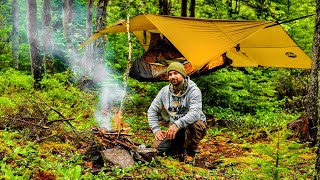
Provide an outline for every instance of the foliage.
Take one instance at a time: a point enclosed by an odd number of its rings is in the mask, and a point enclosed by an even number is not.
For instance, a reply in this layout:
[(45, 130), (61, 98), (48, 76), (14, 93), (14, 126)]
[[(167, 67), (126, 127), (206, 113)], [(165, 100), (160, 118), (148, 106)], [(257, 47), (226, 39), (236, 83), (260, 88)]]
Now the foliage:
[[(42, 116), (48, 120), (55, 120), (61, 118), (55, 111), (50, 110), (50, 107), (42, 104), (49, 104), (62, 114), (66, 118), (75, 118), (73, 123), (77, 124), (83, 121), (87, 121), (86, 126), (91, 126), (95, 124), (93, 120), (93, 114), (95, 103), (96, 105), (95, 92), (90, 93), (92, 94), (81, 92), (79, 88), (72, 83), (72, 76), (67, 72), (53, 75), (49, 75), (40, 82), (42, 89), (41, 91), (35, 91), (32, 87), (32, 83), (33, 81), (31, 76), (21, 72), (10, 69), (0, 73), (0, 80), (1, 84), (0, 89), (1, 93), (0, 100), (1, 107), (0, 108), (0, 116), (6, 117), (20, 115), (26, 110), (30, 113), (25, 116), (33, 116), (37, 117)], [(43, 112), (37, 115), (38, 111), (42, 111)], [(87, 127), (82, 127), (76, 126), (79, 128), (89, 128)]]
[(218, 127), (214, 127), (209, 129), (208, 128), (207, 133), (212, 137), (214, 137), (220, 134), (225, 130), (228, 128), (223, 128), (219, 129)]
[[(105, 170), (93, 175), (86, 165), (78, 145), (79, 136), (74, 135), (72, 127), (79, 131), (95, 127), (96, 123), (93, 116), (98, 100), (97, 92), (90, 90), (83, 91), (76, 83), (75, 77), (79, 72), (66, 71), (66, 65), (75, 70), (74, 65), (81, 64), (81, 58), (84, 51), (76, 49), (85, 39), (85, 0), (76, 1), (74, 21), (69, 24), (72, 28), (72, 41), (78, 56), (72, 56), (63, 33), (62, 10), (62, 1), (51, 0), (53, 40), (54, 48), (53, 55), (58, 73), (45, 76), (41, 82), (41, 90), (32, 89), (32, 85), (26, 28), (26, 3), (18, 0), (19, 14), (19, 51), (20, 71), (11, 70), (11, 27), (12, 23), (11, 10), (12, 0), (0, 2), (0, 69), (0, 166), (0, 179), (41, 179), (41, 177), (51, 177), (59, 179), (115, 179), (120, 178), (175, 179), (179, 173), (180, 179), (199, 179), (224, 178), (228, 179), (279, 178), (308, 179), (312, 173), (312, 161), (314, 154), (310, 149), (289, 139), (287, 130), (263, 133), (256, 130), (261, 127), (268, 129), (275, 126), (279, 127), (295, 119), (304, 108), (304, 100), (307, 90), (309, 70), (262, 68), (225, 68), (206, 76), (195, 79), (203, 94), (203, 108), (208, 116), (227, 122), (228, 128), (210, 127), (204, 144), (208, 147), (200, 150), (208, 156), (202, 156), (201, 161), (205, 161), (214, 169), (204, 169), (186, 165), (170, 158), (160, 158), (160, 161), (147, 163), (137, 162), (135, 166), (125, 169)], [(316, 2), (308, 0), (300, 0), (283, 1), (275, 0), (255, 1), (251, 0), (241, 1), (215, 1), (197, 0), (196, 17), (201, 18), (267, 20), (283, 21), (314, 13)], [(153, 139), (146, 117), (146, 111), (156, 94), (167, 82), (147, 83), (129, 79), (123, 118), (128, 122), (138, 142), (150, 145)], [(40, 131), (33, 133), (30, 123), (19, 131), (7, 123), (8, 117), (17, 117), (24, 112), (29, 112), (28, 117), (37, 117), (41, 115), (51, 121), (62, 119), (60, 115), (47, 106), (39, 108), (39, 104), (48, 104), (67, 118), (75, 118), (69, 124), (61, 123), (55, 130), (51, 129), (47, 132), (54, 137), (38, 143), (32, 141)], [(128, 42), (126, 33), (107, 35), (105, 64), (116, 72), (116, 77), (120, 80), (126, 70), (128, 58)], [(129, 5), (120, 1), (108, 1), (106, 24), (112, 24), (119, 19), (126, 19), (128, 11), (131, 17), (141, 13), (159, 13), (158, 0), (132, 1)], [(281, 25), (305, 52), (311, 56), (314, 16), (290, 22)], [(237, 150), (248, 149), (242, 155), (229, 159), (219, 154), (218, 158), (224, 161), (220, 165), (218, 161), (206, 161), (206, 157), (215, 155), (222, 148), (237, 142), (248, 143), (241, 146), (235, 146)], [(133, 60), (142, 55), (144, 51), (133, 35), (132, 37)], [(180, 16), (180, 1), (172, 1), (171, 15)], [(38, 5), (39, 33), (42, 34), (40, 25), (41, 1)], [(263, 141), (257, 145), (253, 145), (257, 141)], [(232, 150), (227, 148), (223, 151), (228, 152)], [(280, 162), (275, 166), (277, 158)], [(96, 22), (93, 21), (93, 30)]]
[(8, 70), (0, 72), (0, 77), (1, 75), (0, 82), (0, 90), (1, 94), (6, 94), (17, 93), (25, 91), (31, 91), (33, 81), (31, 77), (22, 72), (16, 71), (12, 69), (8, 69)]
[(286, 143), (288, 140), (289, 132), (284, 128), (272, 134), (268, 131), (266, 131), (268, 136), (270, 139), (270, 144), (258, 144), (253, 146), (254, 152), (261, 154), (265, 158), (259, 158), (254, 161), (256, 168), (260, 168), (262, 172), (261, 172), (260, 176), (265, 178), (280, 179), (287, 177), (289, 174), (293, 175), (292, 178), (295, 178), (295, 173), (297, 164), (296, 159), (303, 153), (310, 151), (308, 148), (300, 149), (305, 145), (291, 141), (290, 143)]
[(153, 99), (157, 94), (160, 90), (163, 87), (168, 83), (166, 82), (150, 83), (144, 82), (140, 82), (136, 80), (132, 79), (130, 79), (128, 83), (130, 87), (129, 95), (127, 98), (126, 106), (128, 106), (127, 108), (134, 111), (137, 110), (141, 113), (146, 111), (148, 107), (151, 103)]

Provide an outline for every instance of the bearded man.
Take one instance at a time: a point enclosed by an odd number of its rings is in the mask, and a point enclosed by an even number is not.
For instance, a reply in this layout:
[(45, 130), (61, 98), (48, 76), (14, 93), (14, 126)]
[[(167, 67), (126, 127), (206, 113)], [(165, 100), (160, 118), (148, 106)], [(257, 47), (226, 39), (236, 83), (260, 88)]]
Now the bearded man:
[[(168, 79), (170, 83), (161, 89), (151, 104), (148, 110), (148, 119), (150, 127), (154, 135), (155, 140), (152, 147), (156, 149), (163, 154), (170, 155), (183, 154), (185, 163), (194, 163), (195, 152), (201, 139), (206, 135), (206, 118), (202, 110), (202, 95), (200, 90), (187, 74), (183, 65), (178, 62), (172, 62), (167, 69)], [(163, 119), (169, 121), (169, 128), (165, 131), (160, 128), (158, 121)]]

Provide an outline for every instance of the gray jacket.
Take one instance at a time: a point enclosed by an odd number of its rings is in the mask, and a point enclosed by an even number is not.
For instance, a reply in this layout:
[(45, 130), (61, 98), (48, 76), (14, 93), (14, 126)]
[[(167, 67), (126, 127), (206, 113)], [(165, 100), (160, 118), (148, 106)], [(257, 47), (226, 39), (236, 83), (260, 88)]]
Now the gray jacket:
[(205, 122), (206, 118), (202, 110), (202, 95), (200, 90), (194, 82), (187, 76), (187, 81), (188, 85), (186, 91), (180, 96), (175, 95), (174, 93), (170, 91), (170, 84), (162, 88), (159, 92), (156, 97), (151, 104), (148, 110), (148, 118), (149, 124), (153, 132), (154, 133), (160, 130), (160, 128), (158, 124), (158, 120), (162, 118), (176, 124), (179, 129), (185, 127), (190, 124), (194, 123), (197, 120), (201, 120)]

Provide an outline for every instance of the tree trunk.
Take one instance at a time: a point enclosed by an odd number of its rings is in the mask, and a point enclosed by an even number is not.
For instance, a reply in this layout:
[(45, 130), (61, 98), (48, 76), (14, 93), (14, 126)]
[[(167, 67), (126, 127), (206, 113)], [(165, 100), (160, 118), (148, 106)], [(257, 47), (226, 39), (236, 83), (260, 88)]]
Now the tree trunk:
[[(320, 95), (319, 90), (319, 81), (318, 81), (320, 74), (319, 75), (320, 54), (320, 4), (320, 0), (317, 0), (316, 7), (316, 18), (314, 35), (313, 44), (313, 65), (311, 71), (311, 82), (310, 89), (314, 90), (312, 93), (310, 99), (315, 102), (313, 102), (314, 107), (312, 109), (312, 117), (311, 121), (313, 129), (317, 130), (317, 135), (316, 154), (317, 154), (316, 158), (315, 171), (316, 171), (314, 179), (319, 180), (320, 178), (320, 128), (319, 115), (320, 109), (317, 99), (318, 99)], [(311, 108), (311, 104), (307, 107)]]
[(195, 0), (191, 0), (190, 9), (190, 17), (195, 17), (195, 9), (196, 1)]
[(227, 0), (226, 2), (228, 10), (228, 14), (231, 19), (232, 17), (233, 11), (232, 4), (232, 0)]
[[(73, 44), (72, 37), (73, 28), (72, 24), (74, 15), (73, 14), (73, 8), (74, 0), (63, 0), (63, 20), (64, 36), (66, 41), (66, 45), (69, 52), (70, 52), (69, 57), (70, 55), (70, 61), (72, 62), (73, 66), (73, 68), (78, 68), (78, 61), (77, 52)], [(73, 70), (77, 71), (79, 70), (75, 69)]]
[(29, 49), (31, 64), (31, 69), (34, 80), (34, 86), (35, 88), (39, 88), (39, 81), (41, 80), (42, 76), (42, 63), (40, 53), (40, 51), (38, 47), (38, 31), (37, 26), (38, 28), (37, 21), (37, 13), (36, 0), (27, 0), (27, 5), (28, 31), (28, 35)]
[(187, 0), (182, 0), (181, 3), (181, 16), (186, 17), (187, 15)]
[[(306, 105), (306, 109), (309, 120), (308, 121), (308, 132), (307, 136), (302, 137), (304, 141), (305, 140), (315, 142), (317, 133), (316, 128), (315, 128), (318, 121), (318, 74), (320, 65), (319, 54), (319, 50), (320, 46), (319, 42), (320, 38), (319, 15), (317, 15), (316, 19), (314, 35), (313, 44), (313, 60), (311, 70), (310, 78), (310, 82), (308, 92), (308, 97)], [(319, 6), (318, 3), (317, 6)]]
[(170, 15), (171, 7), (171, 1), (169, 0), (159, 0), (159, 5), (160, 13), (158, 14), (163, 15)]
[(69, 14), (69, 8), (70, 10), (69, 4), (69, 0), (63, 0), (63, 20), (64, 36), (67, 37), (68, 35), (68, 28), (69, 18), (68, 20)]
[(12, 31), (12, 54), (13, 66), (17, 71), (19, 68), (19, 42), (18, 25), (18, 9), (17, 0), (13, 0), (12, 3), (12, 16), (13, 20)]
[[(86, 39), (88, 39), (92, 34), (92, 26), (93, 8), (93, 0), (87, 0), (87, 9), (86, 26)], [(93, 47), (92, 43), (91, 43), (87, 45), (85, 49), (85, 59), (84, 61), (86, 68), (89, 71), (85, 73), (90, 73), (92, 70), (92, 65)]]
[(42, 39), (44, 55), (43, 58), (44, 65), (44, 69), (45, 73), (53, 73), (54, 71), (54, 66), (52, 54), (53, 47), (52, 42), (51, 20), (51, 9), (50, 0), (43, 0), (42, 15)]
[[(101, 29), (105, 28), (106, 24), (106, 11), (108, 0), (99, 0), (97, 6), (96, 24), (96, 31), (100, 31)], [(103, 63), (104, 65), (104, 55), (106, 42), (105, 37), (102, 37), (97, 40), (95, 45), (96, 47), (96, 60), (98, 64)]]

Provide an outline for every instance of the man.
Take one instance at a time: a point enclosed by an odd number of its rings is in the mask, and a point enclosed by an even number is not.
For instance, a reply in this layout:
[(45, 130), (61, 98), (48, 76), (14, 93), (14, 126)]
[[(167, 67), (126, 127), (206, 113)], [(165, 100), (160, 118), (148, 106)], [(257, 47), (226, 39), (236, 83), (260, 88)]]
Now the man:
[[(200, 89), (197, 86), (187, 75), (184, 66), (178, 62), (173, 62), (168, 66), (167, 70), (168, 78), (171, 83), (161, 89), (151, 104), (148, 110), (148, 121), (153, 133), (154, 133), (155, 141), (152, 147), (157, 149), (160, 153), (164, 153), (168, 155), (185, 154), (185, 163), (194, 163), (195, 150), (197, 149), (200, 141), (204, 136), (206, 132), (206, 118), (202, 110), (202, 97)], [(162, 131), (158, 123), (159, 119), (170, 120), (168, 131)]]

